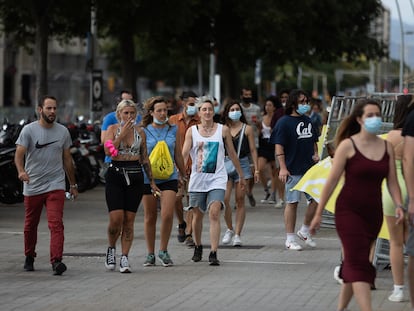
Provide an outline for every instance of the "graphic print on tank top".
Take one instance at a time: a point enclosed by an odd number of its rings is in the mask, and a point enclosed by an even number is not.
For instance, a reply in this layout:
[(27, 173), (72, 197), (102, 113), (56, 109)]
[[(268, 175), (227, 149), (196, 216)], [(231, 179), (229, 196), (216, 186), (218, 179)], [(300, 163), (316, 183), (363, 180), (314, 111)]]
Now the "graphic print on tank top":
[(219, 142), (209, 141), (205, 142), (198, 142), (197, 147), (197, 155), (196, 168), (197, 172), (204, 173), (215, 173), (216, 169), (218, 152), (219, 148)]

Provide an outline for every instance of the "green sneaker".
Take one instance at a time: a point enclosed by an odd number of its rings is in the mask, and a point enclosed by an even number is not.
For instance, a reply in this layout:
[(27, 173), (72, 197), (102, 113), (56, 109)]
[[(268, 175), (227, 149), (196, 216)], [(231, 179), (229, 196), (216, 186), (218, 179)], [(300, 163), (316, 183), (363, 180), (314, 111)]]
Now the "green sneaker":
[(168, 251), (159, 251), (158, 258), (161, 263), (164, 267), (172, 266), (173, 264), (173, 263), (169, 256)]
[(147, 267), (148, 266), (155, 266), (155, 255), (152, 253), (147, 255), (146, 260), (143, 265), (143, 266)]

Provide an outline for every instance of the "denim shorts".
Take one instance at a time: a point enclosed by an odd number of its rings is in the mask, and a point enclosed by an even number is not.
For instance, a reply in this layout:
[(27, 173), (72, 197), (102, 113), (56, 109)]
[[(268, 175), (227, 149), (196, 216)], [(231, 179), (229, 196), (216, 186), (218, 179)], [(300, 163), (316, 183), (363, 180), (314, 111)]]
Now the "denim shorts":
[[(291, 175), (287, 177), (287, 180), (285, 186), (285, 193), (286, 203), (296, 203), (300, 201), (300, 197), (302, 192), (297, 190), (292, 190), (303, 176), (304, 175)], [(304, 194), (308, 202), (312, 200), (314, 199), (309, 195), (310, 194), (305, 193)]]
[(414, 256), (414, 228), (410, 223), (409, 228), (409, 233), (407, 241), (405, 246), (406, 254), (410, 256)]
[[(239, 160), (244, 176), (244, 178), (245, 180), (253, 178), (252, 169), (250, 165), (249, 157), (247, 156), (240, 159)], [(236, 183), (240, 181), (239, 174), (238, 176), (237, 170), (236, 172), (228, 175), (228, 181), (232, 181)]]
[(224, 200), (225, 190), (223, 189), (214, 189), (208, 192), (190, 192), (189, 195), (189, 206), (188, 210), (197, 207), (204, 213), (207, 212), (212, 202), (217, 201), (221, 202), (221, 209), (223, 209), (224, 205)]

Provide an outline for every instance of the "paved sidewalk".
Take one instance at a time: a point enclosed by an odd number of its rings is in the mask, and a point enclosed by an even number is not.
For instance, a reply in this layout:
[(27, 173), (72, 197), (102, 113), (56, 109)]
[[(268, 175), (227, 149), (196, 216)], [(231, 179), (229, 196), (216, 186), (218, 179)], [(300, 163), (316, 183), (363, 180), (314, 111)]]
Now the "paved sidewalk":
[[(39, 239), (34, 272), (24, 272), (23, 267), (23, 204), (9, 205), (0, 204), (0, 259), (0, 310), (64, 310), (73, 311), (124, 310), (241, 310), (277, 310), (286, 311), (335, 310), (340, 286), (333, 280), (333, 269), (339, 263), (340, 245), (334, 229), (322, 229), (315, 239), (318, 244), (316, 249), (304, 248), (302, 252), (284, 250), (284, 239), (283, 210), (259, 203), (262, 196), (261, 188), (256, 185), (255, 192), (257, 207), (250, 207), (246, 198), (247, 214), (245, 228), (242, 235), (243, 247), (237, 248), (220, 246), (218, 254), (222, 266), (212, 267), (207, 264), (209, 251), (206, 245), (202, 262), (194, 263), (190, 260), (194, 251), (177, 242), (175, 224), (169, 246), (169, 251), (175, 266), (166, 268), (159, 265), (152, 267), (143, 267), (146, 251), (143, 229), (143, 212), (141, 207), (136, 218), (134, 243), (129, 257), (133, 273), (105, 272), (104, 255), (107, 246), (106, 231), (108, 218), (102, 186), (81, 194), (76, 202), (67, 202), (65, 212), (65, 247), (63, 260), (69, 268), (62, 276), (53, 276), (49, 260), (49, 232), (44, 214), (39, 227)], [(410, 311), (409, 302), (393, 303), (386, 300), (392, 287), (392, 279), (390, 270), (378, 271), (377, 290), (373, 291), (374, 310), (392, 311), (397, 310)], [(208, 217), (206, 217), (203, 232), (203, 243), (208, 246)], [(298, 226), (303, 221), (303, 209), (299, 207)], [(349, 310), (358, 310), (353, 300)], [(159, 237), (157, 233), (156, 250), (159, 244)], [(224, 221), (222, 221), (222, 235), (224, 231)], [(117, 249), (117, 260), (120, 255)]]

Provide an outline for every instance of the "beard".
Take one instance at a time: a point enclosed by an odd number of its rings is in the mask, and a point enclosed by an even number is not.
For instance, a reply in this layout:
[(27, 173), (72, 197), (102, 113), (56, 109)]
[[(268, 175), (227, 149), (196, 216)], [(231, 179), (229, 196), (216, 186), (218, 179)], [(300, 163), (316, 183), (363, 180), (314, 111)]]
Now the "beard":
[(50, 116), (48, 116), (44, 113), (42, 111), (41, 116), (41, 118), (46, 122), (49, 124), (55, 123), (54, 122), (56, 117), (54, 115)]

